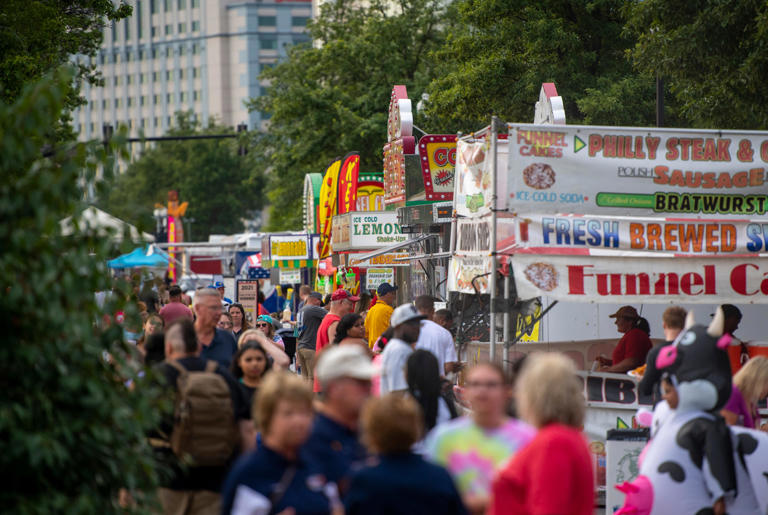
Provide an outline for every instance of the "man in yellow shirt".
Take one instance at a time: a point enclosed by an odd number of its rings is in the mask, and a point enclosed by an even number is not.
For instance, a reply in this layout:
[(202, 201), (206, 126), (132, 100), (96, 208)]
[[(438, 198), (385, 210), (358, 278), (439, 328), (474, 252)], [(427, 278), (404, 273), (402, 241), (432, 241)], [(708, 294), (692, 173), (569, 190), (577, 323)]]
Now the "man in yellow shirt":
[(369, 310), (365, 320), (365, 327), (368, 337), (369, 348), (372, 348), (380, 336), (389, 326), (394, 304), (396, 300), (396, 293), (397, 287), (393, 286), (388, 283), (382, 283), (377, 290), (378, 299), (375, 305)]

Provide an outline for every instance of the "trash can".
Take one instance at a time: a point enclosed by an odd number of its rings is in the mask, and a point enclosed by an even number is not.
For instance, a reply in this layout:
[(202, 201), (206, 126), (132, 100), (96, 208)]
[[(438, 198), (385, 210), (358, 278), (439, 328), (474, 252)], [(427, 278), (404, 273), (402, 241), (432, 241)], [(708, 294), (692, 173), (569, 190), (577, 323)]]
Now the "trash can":
[(649, 440), (650, 433), (648, 428), (640, 428), (636, 429), (612, 429), (607, 432), (606, 443), (606, 514), (612, 514), (622, 506), (624, 501), (624, 494), (618, 491), (615, 487), (623, 482), (635, 480), (639, 473), (638, 457)]

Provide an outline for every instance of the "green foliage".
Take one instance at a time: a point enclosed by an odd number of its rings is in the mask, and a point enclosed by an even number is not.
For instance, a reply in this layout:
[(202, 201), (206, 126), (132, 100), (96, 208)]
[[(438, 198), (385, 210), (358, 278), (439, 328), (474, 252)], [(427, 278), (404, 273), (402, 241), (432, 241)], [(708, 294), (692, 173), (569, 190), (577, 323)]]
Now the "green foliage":
[(448, 131), (471, 131), (487, 125), (494, 114), (509, 122), (532, 122), (534, 109), (542, 82), (554, 82), (564, 101), (568, 123), (647, 125), (653, 122), (654, 96), (653, 76), (634, 73), (625, 55), (632, 42), (623, 32), (624, 22), (621, 9), (627, 0), (595, 0), (588, 2), (566, 2), (555, 0), (532, 2), (525, 0), (461, 0), (455, 4), (455, 19), (446, 45), (436, 53), (441, 66), (438, 76), (429, 86), (430, 101), (427, 114)]
[(678, 103), (684, 125), (703, 128), (764, 129), (768, 126), (768, 105), (765, 101), (768, 72), (768, 3), (744, 0), (736, 1), (705, 0), (697, 2), (668, 2), (664, 0), (645, 0), (631, 3), (628, 9), (628, 31), (636, 42), (631, 53), (634, 63), (638, 69), (647, 74), (661, 74), (674, 98)]
[(316, 45), (295, 47), (290, 50), (288, 60), (261, 75), (272, 83), (265, 96), (255, 100), (248, 107), (272, 113), (267, 134), (257, 136), (256, 147), (266, 174), (271, 208), (269, 229), (298, 229), (301, 225), (302, 182), (306, 173), (322, 173), (332, 160), (352, 151), (361, 152), (361, 171), (379, 171), (382, 165), (382, 148), (386, 141), (387, 112), (392, 85), (406, 84), (411, 99), (419, 99), (432, 75), (433, 65), (428, 56), (441, 42), (442, 2), (435, 0), (403, 0), (396, 2), (377, 0), (361, 3), (342, 0), (323, 4), (319, 18), (309, 24), (309, 33)]
[[(231, 139), (210, 140), (161, 141), (153, 148), (147, 150), (110, 184), (109, 193), (98, 202), (105, 210), (152, 232), (155, 223), (152, 213), (157, 202), (166, 206), (168, 190), (179, 190), (180, 201), (190, 202), (185, 217), (194, 219), (192, 239), (187, 231), (185, 240), (204, 241), (211, 234), (229, 234), (243, 231), (242, 219), (252, 217), (262, 206), (262, 185), (259, 176), (251, 173), (258, 155), (238, 156), (239, 142)], [(176, 124), (165, 136), (177, 136), (230, 133), (231, 129), (213, 124), (203, 130), (192, 118), (190, 113), (177, 113)]]
[[(132, 7), (122, 2), (117, 5), (111, 0), (3, 0), (0, 4), (0, 100), (10, 104), (17, 98), (26, 84), (37, 81), (44, 75), (70, 60), (73, 55), (95, 56), (103, 39), (103, 28), (106, 21), (117, 21), (131, 15)], [(85, 81), (95, 84), (100, 84), (100, 76), (95, 67), (78, 62), (74, 79), (65, 90), (65, 108), (69, 110), (84, 102), (79, 96), (79, 84)], [(69, 118), (65, 111), (60, 120), (65, 121), (64, 126), (58, 124), (59, 138), (74, 139), (68, 124)]]
[[(144, 437), (145, 431), (159, 423), (155, 392), (144, 384), (132, 391), (123, 384), (126, 378), (138, 379), (125, 358), (131, 350), (122, 342), (122, 330), (116, 325), (101, 330), (102, 315), (122, 308), (121, 302), (111, 302), (103, 311), (97, 305), (94, 293), (112, 288), (104, 262), (115, 253), (109, 241), (96, 237), (90, 229), (76, 226), (74, 235), (62, 236), (59, 221), (75, 212), (85, 184), (94, 182), (97, 171), (109, 158), (102, 146), (74, 143), (51, 147), (49, 129), (59, 119), (75, 72), (69, 69), (25, 88), (13, 106), (0, 102), (0, 248), (0, 286), (0, 325), (4, 330), (0, 352), (0, 439), (5, 443), (0, 458), (0, 469), (5, 471), (0, 503), (6, 513), (115, 513), (121, 511), (116, 504), (118, 488), (123, 487), (151, 493), (158, 480), (152, 453)], [(104, 360), (105, 351), (112, 356), (111, 364)]]

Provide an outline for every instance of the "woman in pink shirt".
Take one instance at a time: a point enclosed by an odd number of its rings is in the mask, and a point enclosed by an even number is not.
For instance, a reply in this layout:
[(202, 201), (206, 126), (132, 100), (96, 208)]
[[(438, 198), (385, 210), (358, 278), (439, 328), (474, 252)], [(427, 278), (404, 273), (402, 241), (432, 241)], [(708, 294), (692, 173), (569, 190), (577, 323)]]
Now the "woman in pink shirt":
[(730, 425), (737, 425), (753, 429), (758, 429), (768, 430), (768, 424), (761, 426), (757, 406), (758, 401), (768, 396), (768, 358), (761, 356), (755, 356), (748, 361), (736, 374), (733, 379), (733, 388), (731, 397), (721, 412), (726, 421)]

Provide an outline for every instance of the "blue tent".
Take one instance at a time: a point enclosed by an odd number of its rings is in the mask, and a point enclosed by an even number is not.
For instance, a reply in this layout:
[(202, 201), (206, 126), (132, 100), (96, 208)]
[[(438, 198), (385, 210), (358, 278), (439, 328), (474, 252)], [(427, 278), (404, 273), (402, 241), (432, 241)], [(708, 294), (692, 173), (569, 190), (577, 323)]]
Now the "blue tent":
[(107, 262), (109, 268), (117, 269), (121, 269), (139, 267), (148, 267), (163, 268), (168, 266), (168, 256), (163, 252), (155, 248), (151, 254), (142, 247), (138, 247), (131, 252), (120, 256)]

